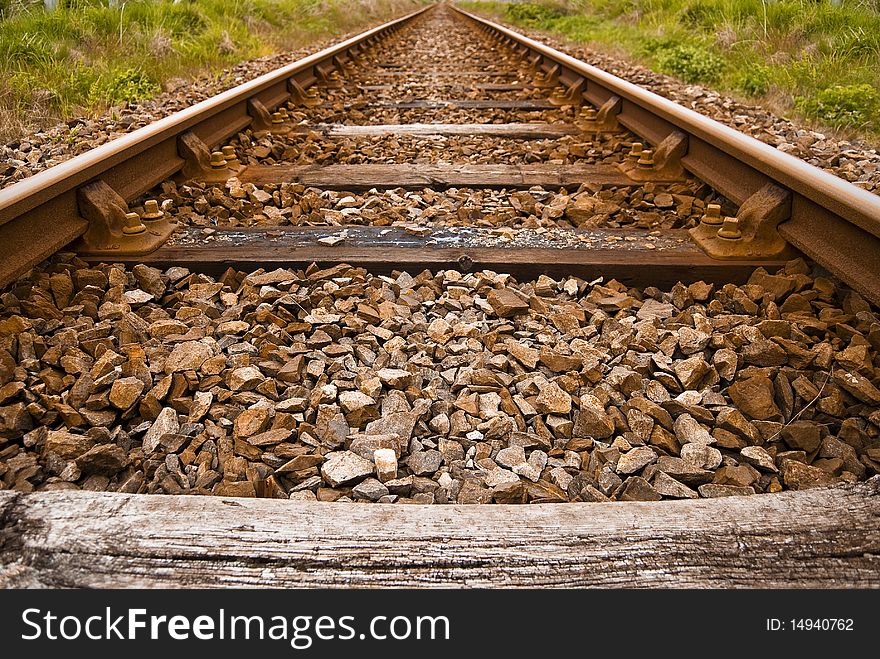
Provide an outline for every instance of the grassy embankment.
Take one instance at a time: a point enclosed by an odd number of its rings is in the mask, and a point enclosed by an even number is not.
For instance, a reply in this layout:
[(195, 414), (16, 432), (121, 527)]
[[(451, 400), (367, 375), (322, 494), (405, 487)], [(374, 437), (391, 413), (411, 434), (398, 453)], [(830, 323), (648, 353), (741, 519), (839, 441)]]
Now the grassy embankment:
[(174, 78), (190, 78), (206, 72), (218, 72), (235, 63), (285, 50), (301, 48), (319, 40), (362, 28), (423, 4), (415, 0), (191, 0), (175, 3), (171, 0), (132, 0), (113, 2), (94, 0), (59, 0), (57, 9), (47, 12), (40, 1), (0, 0), (0, 141), (11, 140), (61, 120), (84, 115), (96, 116), (116, 104), (150, 98), (161, 91), (163, 83)]
[(540, 3), (460, 2), (461, 6), (494, 16), (515, 25), (539, 29), (641, 62), (660, 72), (669, 73), (689, 83), (700, 83), (743, 97), (787, 116), (793, 116), (819, 127), (836, 129), (848, 135), (864, 136), (875, 142), (880, 138), (880, 0), (842, 0), (836, 5), (826, 0), (574, 0), (566, 1), (546, 0)]

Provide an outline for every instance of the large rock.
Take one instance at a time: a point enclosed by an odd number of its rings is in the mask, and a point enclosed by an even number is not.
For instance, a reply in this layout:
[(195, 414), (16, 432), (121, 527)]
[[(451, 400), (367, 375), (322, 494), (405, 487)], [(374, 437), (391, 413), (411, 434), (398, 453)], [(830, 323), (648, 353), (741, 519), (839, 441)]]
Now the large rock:
[(511, 469), (518, 465), (526, 463), (526, 457), (524, 449), (520, 446), (513, 446), (500, 450), (495, 457), (495, 462), (504, 467)]
[(860, 374), (847, 371), (835, 371), (834, 376), (834, 380), (840, 387), (844, 389), (860, 401), (872, 405), (880, 405), (880, 390), (876, 387), (866, 378)]
[(688, 390), (697, 389), (702, 381), (709, 372), (711, 368), (700, 353), (687, 359), (678, 361), (673, 364), (673, 369), (684, 389)]
[(664, 497), (680, 499), (692, 499), (699, 498), (699, 494), (695, 491), (664, 472), (658, 472), (653, 480), (652, 484), (655, 490)]
[(181, 371), (191, 371), (198, 370), (201, 365), (212, 356), (212, 351), (210, 347), (204, 343), (197, 341), (187, 341), (176, 345), (166, 360), (165, 365), (165, 373), (168, 374)]
[(714, 498), (730, 496), (746, 496), (755, 494), (755, 490), (751, 487), (745, 486), (723, 485), (712, 483), (700, 486), (698, 490), (701, 496), (705, 498)]
[(49, 431), (48, 435), (44, 444), (44, 454), (53, 453), (66, 460), (74, 460), (82, 455), (92, 448), (95, 444), (95, 440), (90, 437), (71, 433), (64, 431)]
[(533, 348), (528, 347), (517, 341), (512, 340), (508, 340), (505, 345), (508, 353), (514, 357), (524, 365), (527, 369), (535, 369), (537, 365), (539, 357), (539, 351)]
[(757, 446), (747, 446), (741, 450), (740, 454), (743, 462), (750, 464), (762, 470), (774, 473), (778, 472), (772, 456), (763, 447)]
[(419, 416), (417, 412), (410, 411), (408, 412), (396, 412), (383, 415), (378, 419), (367, 424), (366, 429), (366, 434), (373, 435), (397, 435), (405, 445), (408, 444)]
[[(700, 485), (711, 481), (713, 476), (712, 472), (696, 466), (682, 458), (670, 456), (661, 456), (656, 463), (656, 470), (665, 473), (679, 481), (690, 486)], [(704, 446), (697, 443), (696, 446)]]
[(376, 501), (389, 494), (389, 490), (381, 481), (374, 478), (366, 478), (352, 489), (352, 494), (356, 497), (372, 501)]
[(762, 376), (755, 376), (747, 379), (734, 382), (728, 389), (728, 394), (739, 410), (752, 419), (767, 420), (777, 416), (781, 413), (774, 400), (774, 387), (772, 382), (769, 378)]
[(173, 408), (167, 407), (163, 408), (148, 430), (144, 437), (143, 443), (144, 453), (148, 455), (156, 450), (161, 444), (164, 438), (168, 435), (174, 435), (178, 433), (180, 428), (177, 412)]
[(689, 414), (683, 413), (676, 419), (673, 427), (676, 438), (681, 445), (692, 443), (697, 443), (709, 445), (715, 443), (716, 439)]
[(265, 376), (257, 367), (250, 366), (235, 369), (228, 375), (228, 382), (229, 388), (233, 391), (249, 391), (254, 389), (265, 380)]
[(442, 460), (442, 454), (436, 450), (433, 449), (425, 451), (418, 451), (409, 455), (404, 461), (407, 466), (415, 475), (430, 475), (436, 472), (440, 467)]
[(786, 460), (783, 465), (783, 481), (788, 488), (795, 490), (807, 489), (817, 487), (827, 486), (838, 482), (838, 479), (819, 468), (811, 466), (795, 460)]
[(501, 289), (493, 289), (488, 293), (487, 300), (498, 317), (511, 317), (520, 314), (529, 312), (529, 305), (524, 301), (515, 293), (509, 289), (505, 288)]
[(398, 463), (397, 456), (394, 450), (389, 448), (380, 448), (373, 451), (373, 460), (377, 477), (383, 483), (397, 478), (398, 468)]
[(628, 478), (624, 483), (622, 492), (617, 499), (621, 501), (658, 501), (662, 499), (661, 494), (647, 481), (641, 477), (636, 476)]
[(556, 414), (561, 415), (570, 413), (572, 401), (571, 396), (562, 389), (554, 382), (551, 381), (539, 384), (539, 393), (535, 402), (535, 408), (539, 413), (548, 414)]
[(270, 410), (264, 407), (256, 407), (243, 410), (235, 419), (233, 425), (233, 433), (236, 438), (244, 438), (259, 434), (265, 430), (270, 420), (271, 416)]
[(321, 475), (331, 487), (339, 487), (362, 479), (373, 474), (374, 468), (373, 463), (349, 451), (331, 452), (325, 456), (326, 460), (321, 468)]
[(401, 453), (400, 438), (396, 435), (384, 435), (356, 434), (348, 436), (349, 442), (348, 449), (366, 459), (373, 459), (375, 451), (382, 449), (391, 449), (395, 454), (399, 459)]
[(614, 432), (614, 422), (597, 400), (591, 396), (581, 396), (581, 408), (576, 414), (574, 426), (572, 432), (572, 437), (591, 437), (597, 439), (603, 439), (611, 436)]
[(393, 389), (404, 389), (412, 383), (413, 375), (407, 371), (401, 369), (385, 368), (378, 371), (377, 375), (382, 383)]
[(791, 423), (783, 428), (781, 435), (787, 445), (793, 450), (802, 450), (809, 454), (818, 449), (821, 441), (821, 426), (817, 423), (810, 421), (799, 420)]
[(116, 444), (101, 444), (90, 449), (75, 460), (77, 466), (84, 476), (93, 474), (111, 477), (126, 467), (128, 463), (128, 457), (126, 452)]
[(633, 448), (633, 449), (622, 455), (618, 461), (616, 468), (617, 473), (623, 475), (627, 475), (635, 473), (655, 462), (658, 457), (656, 452), (652, 448), (645, 446)]
[(714, 470), (721, 464), (722, 459), (722, 455), (719, 450), (715, 448), (702, 443), (694, 442), (683, 446), (681, 450), (681, 458), (699, 469)]
[(119, 378), (112, 384), (109, 396), (110, 403), (121, 410), (127, 410), (138, 400), (145, 387), (144, 382), (138, 378), (134, 377)]

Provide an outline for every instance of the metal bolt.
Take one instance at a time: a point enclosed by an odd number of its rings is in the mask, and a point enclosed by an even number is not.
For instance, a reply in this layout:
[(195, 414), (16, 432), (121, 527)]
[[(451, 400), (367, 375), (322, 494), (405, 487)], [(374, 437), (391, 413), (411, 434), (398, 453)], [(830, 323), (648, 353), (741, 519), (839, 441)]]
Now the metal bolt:
[(215, 151), (211, 153), (211, 157), (210, 164), (212, 168), (217, 169), (221, 169), (226, 167), (227, 163), (221, 151)]
[(144, 204), (144, 212), (141, 219), (147, 221), (153, 221), (161, 219), (164, 215), (164, 214), (159, 207), (158, 201), (154, 199), (147, 199)]
[(137, 213), (132, 212), (130, 213), (126, 213), (124, 223), (122, 230), (123, 234), (128, 235), (140, 234), (146, 231), (146, 227), (142, 223)]
[(283, 119), (281, 114), (279, 113), (281, 112), (274, 112), (271, 116), (271, 123), (274, 125), (278, 125), (283, 123)]
[(231, 168), (236, 168), (240, 166), (240, 162), (235, 152), (234, 147), (230, 146), (224, 146), (222, 149), (223, 156), (227, 163), (227, 166)]
[(723, 224), (723, 220), (720, 214), (721, 210), (721, 206), (717, 204), (709, 204), (706, 209), (705, 213), (701, 219), (701, 223), (708, 225), (719, 226)]
[(642, 153), (645, 149), (645, 145), (640, 142), (634, 142), (630, 144), (628, 157), (637, 160), (642, 157)]
[(742, 238), (742, 235), (738, 225), (739, 223), (738, 219), (734, 217), (726, 217), (723, 222), (723, 226), (718, 230), (717, 235), (720, 238), (728, 240), (738, 240)]
[(280, 106), (278, 110), (279, 114), (281, 115), (282, 119), (286, 121), (289, 117), (287, 108), (283, 106)]
[(596, 121), (598, 114), (595, 108), (589, 107), (582, 109), (581, 114), (582, 118), (588, 121)]
[(640, 156), (637, 163), (638, 167), (645, 169), (652, 169), (654, 166), (653, 151), (649, 149), (645, 149), (641, 151)]

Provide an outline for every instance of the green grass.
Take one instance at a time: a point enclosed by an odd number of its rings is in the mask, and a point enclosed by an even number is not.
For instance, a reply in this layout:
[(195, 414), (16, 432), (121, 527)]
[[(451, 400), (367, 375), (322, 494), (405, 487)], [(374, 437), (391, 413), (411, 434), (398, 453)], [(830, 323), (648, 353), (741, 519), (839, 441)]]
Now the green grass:
[(552, 32), (573, 41), (621, 53), (658, 71), (679, 77), (686, 82), (705, 84), (755, 101), (774, 110), (818, 126), (877, 141), (880, 136), (880, 0), (843, 0), (835, 5), (825, 0), (547, 0), (533, 3), (459, 2), (462, 7), (492, 15), (512, 24)]
[(398, 15), (423, 3), (418, 0), (196, 0), (175, 3), (171, 0), (128, 0), (111, 4), (106, 0), (60, 0), (58, 10), (45, 11), (41, 2), (0, 0), (0, 140), (15, 139), (29, 132), (76, 116), (95, 116), (120, 103), (148, 99), (161, 91), (163, 83), (173, 78), (190, 78), (205, 72), (218, 72), (244, 60), (296, 48)]

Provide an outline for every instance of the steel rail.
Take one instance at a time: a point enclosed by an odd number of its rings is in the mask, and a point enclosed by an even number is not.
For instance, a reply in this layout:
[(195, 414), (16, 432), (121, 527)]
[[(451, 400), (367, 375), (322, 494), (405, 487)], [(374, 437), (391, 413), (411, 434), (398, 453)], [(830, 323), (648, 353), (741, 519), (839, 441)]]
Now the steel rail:
[(690, 172), (736, 203), (741, 204), (768, 183), (774, 183), (792, 192), (791, 217), (779, 225), (779, 233), (791, 244), (874, 302), (880, 304), (880, 197), (716, 121), (496, 23), (453, 6), (461, 15), (511, 45), (527, 48), (543, 71), (559, 66), (559, 82), (568, 85), (582, 79), (586, 82), (584, 96), (593, 105), (600, 106), (614, 95), (621, 99), (620, 113), (615, 116), (621, 124), (653, 144), (658, 144), (674, 130), (686, 132), (689, 147), (681, 163)]
[(83, 234), (89, 223), (79, 214), (76, 190), (91, 182), (101, 179), (129, 202), (182, 169), (184, 161), (178, 153), (177, 138), (190, 130), (211, 148), (247, 127), (253, 119), (248, 113), (248, 101), (258, 100), (268, 108), (275, 108), (289, 98), (288, 81), (293, 79), (305, 89), (318, 81), (316, 66), (328, 66), (337, 57), (386, 35), (431, 7), (425, 7), (385, 23), (187, 108), (0, 190), (0, 285), (5, 285)]

